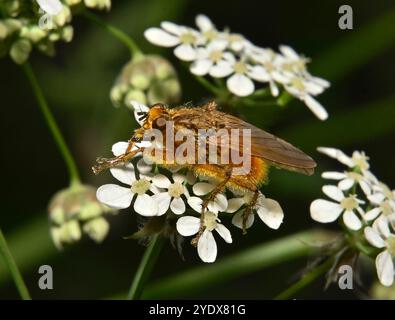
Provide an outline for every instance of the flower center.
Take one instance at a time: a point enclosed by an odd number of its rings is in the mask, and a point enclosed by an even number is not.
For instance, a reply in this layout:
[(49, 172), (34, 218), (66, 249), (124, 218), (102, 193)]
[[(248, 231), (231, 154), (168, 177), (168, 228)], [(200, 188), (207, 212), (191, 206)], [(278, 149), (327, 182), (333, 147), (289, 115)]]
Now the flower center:
[(194, 44), (196, 41), (196, 36), (191, 32), (186, 32), (180, 36), (180, 41), (184, 44)]
[(203, 33), (203, 36), (209, 41), (213, 40), (217, 38), (217, 32), (215, 30), (211, 29)]
[(303, 91), (305, 90), (305, 86), (302, 79), (297, 77), (296, 77), (291, 80), (291, 86), (292, 86), (299, 91)]
[(271, 73), (272, 72), (276, 69), (275, 68), (272, 62), (266, 62), (264, 63), (263, 64), (263, 65), (267, 72)]
[(184, 188), (183, 184), (179, 182), (174, 182), (176, 183), (171, 184), (168, 189), (168, 192), (170, 196), (176, 198), (180, 198), (181, 195), (184, 194), (185, 189)]
[(222, 51), (220, 50), (213, 50), (210, 54), (209, 58), (214, 62), (217, 62), (221, 60), (222, 56)]
[(354, 197), (350, 196), (342, 200), (340, 204), (344, 209), (349, 211), (357, 208), (358, 207), (358, 203), (356, 199)]
[(384, 215), (388, 215), (387, 216), (393, 213), (393, 209), (389, 201), (385, 201), (381, 203), (380, 206)]
[(380, 185), (383, 193), (386, 198), (391, 200), (395, 200), (394, 198), (395, 198), (394, 194), (390, 188), (386, 185), (383, 183), (380, 184)]
[(217, 224), (217, 217), (214, 213), (210, 212), (206, 212), (204, 215), (204, 225), (207, 229), (208, 231), (212, 231), (216, 228)]
[(238, 42), (238, 41), (242, 41), (243, 39), (240, 35), (234, 34), (230, 34), (228, 37), (228, 41), (231, 43)]
[(362, 177), (363, 176), (358, 173), (354, 172), (347, 172), (347, 176), (351, 179), (358, 182), (359, 181), (361, 180)]
[(395, 237), (394, 235), (390, 235), (387, 239), (386, 241), (386, 245), (388, 252), (392, 255), (390, 256), (395, 257)]
[(131, 191), (140, 195), (145, 194), (149, 189), (151, 185), (150, 181), (144, 178), (143, 179), (137, 180), (132, 183), (131, 187)]
[(368, 160), (369, 159), (364, 153), (354, 152), (352, 156), (352, 160), (355, 164), (358, 167), (362, 170), (366, 170), (369, 169), (369, 165)]
[(234, 69), (235, 73), (239, 74), (243, 74), (247, 72), (247, 67), (245, 63), (241, 61), (239, 61), (234, 64)]

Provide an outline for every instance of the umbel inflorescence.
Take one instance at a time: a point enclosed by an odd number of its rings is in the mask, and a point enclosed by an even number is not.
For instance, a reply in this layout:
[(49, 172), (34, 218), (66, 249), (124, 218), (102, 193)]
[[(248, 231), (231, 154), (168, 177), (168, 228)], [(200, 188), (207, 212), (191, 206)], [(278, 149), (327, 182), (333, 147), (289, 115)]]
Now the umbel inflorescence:
[(259, 47), (248, 40), (241, 34), (233, 33), (228, 30), (220, 31), (205, 15), (199, 15), (195, 18), (198, 30), (166, 21), (161, 23), (161, 28), (152, 27), (146, 30), (144, 34), (147, 40), (156, 45), (171, 48), (177, 58), (188, 63), (190, 72), (197, 76), (203, 76), (211, 78), (225, 79), (228, 90), (233, 94), (240, 97), (245, 97), (253, 95), (257, 88), (257, 83), (269, 85), (271, 96), (278, 97), (282, 89), (290, 95), (304, 102), (309, 109), (321, 120), (327, 119), (328, 115), (325, 109), (314, 97), (322, 93), (330, 86), (328, 81), (311, 75), (307, 68), (307, 63), (311, 60), (297, 53), (289, 46), (281, 45), (278, 53), (272, 49)]

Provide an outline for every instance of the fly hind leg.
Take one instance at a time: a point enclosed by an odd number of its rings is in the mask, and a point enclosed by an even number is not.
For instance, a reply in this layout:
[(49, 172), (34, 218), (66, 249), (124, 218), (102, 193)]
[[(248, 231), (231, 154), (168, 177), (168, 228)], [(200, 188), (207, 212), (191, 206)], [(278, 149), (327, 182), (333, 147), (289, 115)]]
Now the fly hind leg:
[(246, 234), (247, 233), (246, 228), (247, 230), (247, 222), (250, 215), (253, 214), (253, 209), (255, 208), (259, 194), (259, 190), (257, 189), (256, 189), (253, 194), (250, 202), (249, 202), (244, 210), (242, 218), (243, 218), (242, 223), (242, 230), (243, 234)]

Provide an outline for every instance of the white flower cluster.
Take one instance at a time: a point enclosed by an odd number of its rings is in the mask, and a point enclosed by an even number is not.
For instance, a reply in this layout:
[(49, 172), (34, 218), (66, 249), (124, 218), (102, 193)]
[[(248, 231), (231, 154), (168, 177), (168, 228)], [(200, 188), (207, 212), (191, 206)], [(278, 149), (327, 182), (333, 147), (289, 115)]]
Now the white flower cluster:
[(181, 60), (190, 62), (190, 71), (197, 76), (204, 76), (208, 75), (214, 78), (227, 78), (226, 82), (228, 90), (237, 96), (244, 97), (253, 94), (256, 87), (254, 82), (265, 83), (269, 85), (271, 94), (276, 97), (280, 94), (280, 85), (291, 95), (303, 101), (319, 119), (324, 120), (328, 117), (326, 110), (314, 97), (320, 94), (330, 85), (328, 81), (311, 75), (306, 68), (309, 59), (299, 55), (291, 47), (283, 45), (279, 46), (280, 54), (269, 48), (262, 48), (253, 44), (242, 35), (218, 30), (208, 17), (199, 14), (196, 18), (196, 24), (199, 30), (165, 21), (161, 23), (161, 28), (150, 28), (145, 31), (145, 36), (147, 40), (156, 45), (166, 47), (174, 47), (174, 54)]
[[(118, 209), (125, 209), (133, 205), (134, 211), (140, 215), (147, 217), (161, 216), (166, 214), (171, 215), (176, 215), (178, 219), (176, 225), (177, 232), (185, 237), (194, 235), (198, 233), (201, 225), (201, 215), (203, 199), (215, 188), (215, 183), (211, 181), (201, 181), (194, 176), (191, 171), (187, 171), (183, 168), (177, 168), (170, 170), (161, 168), (161, 173), (155, 165), (147, 164), (143, 157), (137, 156), (129, 163), (110, 169), (112, 176), (124, 185), (106, 184), (99, 187), (96, 194), (99, 201), (111, 208)], [(220, 193), (209, 203), (202, 222), (204, 230), (198, 240), (197, 247), (199, 257), (205, 262), (214, 262), (217, 255), (217, 246), (213, 234), (214, 229), (228, 243), (232, 243), (232, 238), (230, 232), (221, 222), (219, 218), (220, 213), (234, 214), (231, 222), (237, 227), (242, 228), (243, 222), (243, 212), (245, 205), (249, 203), (252, 195), (231, 195), (224, 193)], [(284, 214), (279, 204), (274, 200), (266, 198), (260, 193), (254, 209), (262, 221), (269, 227), (277, 230), (283, 221)], [(128, 146), (128, 142), (118, 142), (111, 147), (114, 157), (123, 154)], [(148, 107), (134, 102), (136, 120), (139, 121), (137, 113), (148, 109)], [(251, 227), (254, 221), (254, 215), (250, 214), (246, 224), (247, 228)], [(142, 141), (139, 146), (151, 143)]]
[(311, 217), (316, 221), (323, 223), (329, 223), (335, 221), (341, 216), (344, 224), (351, 232), (361, 232), (368, 243), (375, 248), (379, 248), (381, 252), (376, 256), (376, 268), (380, 282), (387, 287), (393, 284), (395, 271), (393, 261), (395, 254), (395, 190), (391, 190), (387, 185), (377, 179), (370, 170), (369, 159), (364, 152), (354, 151), (351, 157), (337, 149), (320, 147), (318, 151), (335, 159), (347, 167), (347, 171), (341, 172), (331, 171), (322, 173), (322, 178), (337, 181), (337, 185), (326, 185), (321, 189), (331, 200), (318, 199), (313, 201), (310, 207)]

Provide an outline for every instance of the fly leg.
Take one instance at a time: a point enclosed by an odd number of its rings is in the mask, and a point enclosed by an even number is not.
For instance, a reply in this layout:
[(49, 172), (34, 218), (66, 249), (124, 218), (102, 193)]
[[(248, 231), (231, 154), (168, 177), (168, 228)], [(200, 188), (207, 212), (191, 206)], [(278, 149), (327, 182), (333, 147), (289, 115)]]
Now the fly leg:
[(200, 220), (200, 228), (196, 236), (192, 239), (191, 244), (195, 246), (197, 245), (198, 241), (204, 230), (204, 223), (205, 213), (207, 210), (209, 203), (215, 200), (216, 196), (223, 191), (225, 187), (232, 175), (232, 168), (230, 167), (226, 167), (225, 176), (225, 177), (221, 182), (217, 184), (213, 190), (209, 193), (203, 201), (202, 206)]
[(255, 190), (251, 200), (248, 204), (244, 210), (243, 215), (242, 226), (242, 230), (243, 234), (245, 234), (247, 233), (246, 228), (247, 230), (246, 225), (248, 220), (248, 216), (249, 218), (250, 214), (253, 214), (253, 210), (256, 204), (259, 194), (259, 190)]
[(108, 169), (114, 167), (118, 165), (126, 162), (130, 159), (134, 157), (136, 154), (141, 153), (144, 151), (144, 147), (136, 148), (138, 149), (132, 150), (132, 149), (135, 143), (132, 138), (129, 142), (127, 149), (126, 149), (124, 154), (118, 156), (113, 158), (100, 158), (96, 159), (97, 165), (93, 166), (92, 169), (95, 174), (97, 174), (106, 169)]

